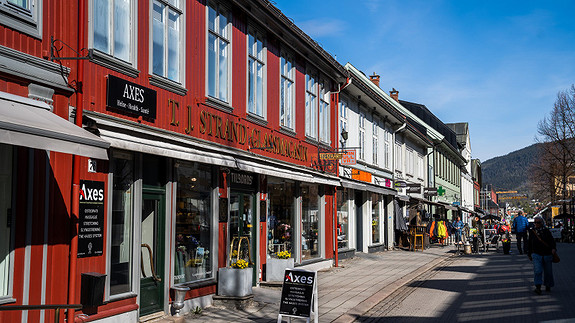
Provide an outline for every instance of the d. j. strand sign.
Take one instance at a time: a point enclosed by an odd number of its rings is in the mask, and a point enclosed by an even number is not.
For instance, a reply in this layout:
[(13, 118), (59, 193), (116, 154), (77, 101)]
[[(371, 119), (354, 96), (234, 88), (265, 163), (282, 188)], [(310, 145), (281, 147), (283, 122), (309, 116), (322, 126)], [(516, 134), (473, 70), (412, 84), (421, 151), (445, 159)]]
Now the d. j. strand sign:
[(248, 143), (250, 147), (256, 147), (262, 150), (286, 157), (305, 162), (308, 161), (307, 148), (300, 143), (288, 140), (270, 133), (263, 133), (259, 130), (254, 128), (250, 129), (246, 125), (229, 119), (225, 119), (217, 115), (204, 111), (200, 111), (200, 118), (199, 133), (241, 144)]

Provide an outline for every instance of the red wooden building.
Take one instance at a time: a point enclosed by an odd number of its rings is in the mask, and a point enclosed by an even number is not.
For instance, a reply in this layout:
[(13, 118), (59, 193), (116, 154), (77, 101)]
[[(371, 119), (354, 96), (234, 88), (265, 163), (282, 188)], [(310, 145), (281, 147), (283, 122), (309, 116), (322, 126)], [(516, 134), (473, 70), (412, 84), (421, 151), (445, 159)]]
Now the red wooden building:
[[(90, 290), (87, 282), (105, 277), (103, 303), (68, 313), (68, 319), (104, 322), (136, 321), (170, 313), (171, 287), (189, 286), (184, 311), (209, 304), (217, 292), (218, 268), (230, 266), (230, 259), (244, 258), (253, 264), (254, 284), (266, 280), (266, 261), (280, 251), (289, 251), (298, 266), (331, 266), (335, 256), (335, 191), (340, 182), (334, 165), (318, 159), (319, 152), (337, 149), (337, 117), (338, 89), (346, 83), (346, 70), (267, 0), (203, 1), (109, 1), (0, 0), (0, 114), (7, 119), (28, 108), (31, 112), (8, 125), (0, 121), (2, 190), (0, 222), (8, 224), (0, 234), (0, 305), (79, 304)], [(0, 311), (0, 322), (53, 321), (53, 311)], [(42, 123), (54, 120), (50, 127), (42, 128)]]

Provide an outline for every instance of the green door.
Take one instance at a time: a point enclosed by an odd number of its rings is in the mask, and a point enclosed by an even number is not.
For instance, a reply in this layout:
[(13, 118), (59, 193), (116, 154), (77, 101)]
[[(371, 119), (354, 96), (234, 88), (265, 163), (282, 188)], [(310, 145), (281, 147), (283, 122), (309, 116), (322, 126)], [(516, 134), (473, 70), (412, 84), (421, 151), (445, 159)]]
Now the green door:
[(239, 258), (247, 261), (251, 261), (250, 265), (253, 269), (253, 286), (257, 283), (256, 248), (256, 227), (254, 194), (245, 192), (232, 192), (230, 195), (230, 242), (232, 245), (232, 262), (236, 261), (238, 257), (236, 253), (239, 245)]
[(165, 197), (164, 193), (154, 193), (144, 189), (143, 196), (141, 226), (141, 260), (140, 283), (140, 316), (163, 311), (165, 278), (164, 273), (164, 255), (165, 239), (164, 235), (165, 221)]

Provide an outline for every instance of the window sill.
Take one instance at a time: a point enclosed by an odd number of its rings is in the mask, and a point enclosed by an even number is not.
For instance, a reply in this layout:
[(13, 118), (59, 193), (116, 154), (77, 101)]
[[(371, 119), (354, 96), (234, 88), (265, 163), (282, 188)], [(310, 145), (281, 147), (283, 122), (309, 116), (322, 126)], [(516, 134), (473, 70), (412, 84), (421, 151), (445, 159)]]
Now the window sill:
[(174, 81), (165, 78), (160, 76), (155, 75), (151, 74), (153, 75), (149, 75), (149, 78), (150, 84), (169, 91), (177, 94), (183, 96), (185, 96), (188, 90), (180, 84)]
[(246, 120), (257, 124), (262, 126), (266, 126), (268, 125), (268, 121), (261, 117), (260, 116), (249, 113), (248, 113), (246, 117)]
[(292, 137), (296, 137), (297, 136), (296, 132), (289, 128), (282, 126), (281, 125), (278, 131), (280, 131), (279, 132)]
[(218, 99), (207, 96), (204, 103), (209, 106), (213, 108), (218, 109), (224, 112), (231, 113), (234, 111), (234, 108), (229, 104), (225, 102)]
[(312, 137), (310, 137), (307, 135), (306, 134), (305, 140), (306, 142), (314, 145), (318, 145), (319, 144), (318, 140)]
[(90, 61), (97, 64), (123, 74), (130, 77), (134, 78), (138, 77), (140, 71), (135, 68), (131, 65), (121, 60), (101, 52), (95, 49), (90, 49)]
[(8, 297), (4, 298), (0, 298), (0, 304), (4, 304), (15, 303), (16, 301), (16, 299)]
[(109, 299), (104, 303), (109, 303), (119, 301), (121, 300), (133, 298), (138, 296), (136, 293), (132, 292), (125, 292), (127, 293), (123, 293), (115, 295), (110, 295)]

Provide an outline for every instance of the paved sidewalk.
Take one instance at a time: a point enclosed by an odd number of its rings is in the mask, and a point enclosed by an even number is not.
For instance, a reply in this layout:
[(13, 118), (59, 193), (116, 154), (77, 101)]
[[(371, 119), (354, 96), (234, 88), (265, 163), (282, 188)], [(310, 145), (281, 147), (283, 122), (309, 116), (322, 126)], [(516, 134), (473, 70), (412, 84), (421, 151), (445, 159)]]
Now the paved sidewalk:
[[(338, 267), (318, 272), (319, 308), (319, 322), (334, 322), (338, 323), (351, 322), (357, 317), (365, 313), (401, 287), (422, 274), (439, 265), (455, 253), (455, 246), (433, 246), (423, 252), (395, 251), (388, 251), (371, 254), (356, 254), (356, 258), (341, 260)], [(200, 315), (190, 313), (186, 317), (186, 322), (190, 323), (201, 322), (277, 322), (281, 289), (277, 288), (260, 287), (254, 289), (255, 305), (244, 310), (235, 310), (213, 307), (205, 308)]]

